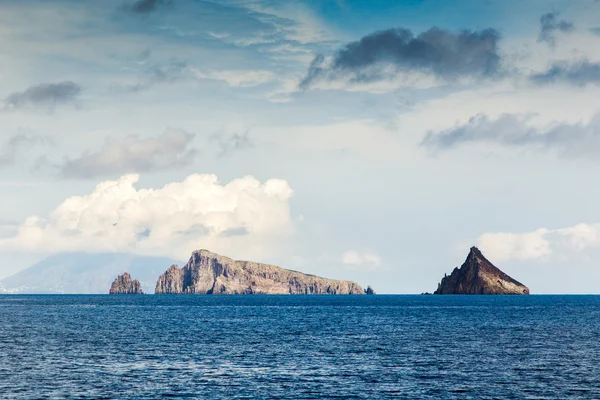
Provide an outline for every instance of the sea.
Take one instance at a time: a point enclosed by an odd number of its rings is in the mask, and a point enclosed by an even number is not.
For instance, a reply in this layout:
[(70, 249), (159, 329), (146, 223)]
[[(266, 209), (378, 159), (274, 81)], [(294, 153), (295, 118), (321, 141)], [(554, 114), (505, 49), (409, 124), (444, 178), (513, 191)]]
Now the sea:
[(0, 399), (13, 399), (425, 399), (600, 399), (600, 296), (573, 295), (489, 296), (387, 295), (364, 296), (190, 295), (0, 295)]

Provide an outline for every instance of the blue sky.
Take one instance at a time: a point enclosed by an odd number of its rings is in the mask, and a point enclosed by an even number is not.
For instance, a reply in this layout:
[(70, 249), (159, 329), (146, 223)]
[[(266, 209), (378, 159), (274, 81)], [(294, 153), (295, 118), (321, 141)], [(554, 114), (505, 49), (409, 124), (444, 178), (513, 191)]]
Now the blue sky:
[(185, 259), (193, 249), (205, 248), (236, 258), (268, 262), (311, 273), (354, 280), (386, 293), (417, 293), (434, 290), (443, 274), (462, 262), (471, 245), (478, 245), (493, 262), (536, 292), (595, 292), (600, 273), (595, 261), (600, 253), (600, 190), (594, 184), (600, 150), (600, 119), (597, 99), (600, 92), (599, 2), (592, 1), (453, 1), (195, 1), (173, 0), (42, 1), (26, 0), (0, 3), (0, 127), (0, 195), (4, 206), (0, 211), (1, 279), (48, 256), (68, 252), (124, 253)]

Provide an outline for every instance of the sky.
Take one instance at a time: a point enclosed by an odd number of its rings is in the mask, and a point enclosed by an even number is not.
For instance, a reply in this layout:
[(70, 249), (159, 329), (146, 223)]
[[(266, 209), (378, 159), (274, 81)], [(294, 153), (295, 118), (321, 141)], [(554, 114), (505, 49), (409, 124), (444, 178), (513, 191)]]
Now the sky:
[(120, 253), (186, 259), (193, 250), (203, 248), (237, 259), (270, 263), (305, 272), (372, 285), (379, 293), (418, 293), (435, 290), (442, 276), (463, 262), (471, 246), (477, 245), (492, 262), (536, 293), (599, 293), (600, 270), (600, 188), (597, 184), (600, 158), (600, 1), (410, 1), (128, 0), (5, 0), (0, 3), (0, 271), (0, 278), (7, 277), (50, 255), (69, 252)]

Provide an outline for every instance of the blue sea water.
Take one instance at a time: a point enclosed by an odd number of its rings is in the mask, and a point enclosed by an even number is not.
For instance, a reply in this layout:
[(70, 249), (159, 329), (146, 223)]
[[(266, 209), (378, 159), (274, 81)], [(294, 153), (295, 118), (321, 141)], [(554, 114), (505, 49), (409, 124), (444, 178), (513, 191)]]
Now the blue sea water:
[(206, 399), (379, 399), (394, 398), (423, 399), (508, 398), (517, 399), (600, 399), (600, 296), (287, 296), (83, 296), (55, 295), (21, 296), (0, 296), (0, 399), (135, 399), (194, 398)]

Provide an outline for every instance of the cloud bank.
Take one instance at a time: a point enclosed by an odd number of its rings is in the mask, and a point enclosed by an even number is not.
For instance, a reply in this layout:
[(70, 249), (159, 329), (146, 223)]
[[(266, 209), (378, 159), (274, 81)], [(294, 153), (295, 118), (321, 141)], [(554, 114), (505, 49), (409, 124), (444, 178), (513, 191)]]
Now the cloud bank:
[(204, 248), (230, 255), (258, 256), (276, 248), (279, 240), (292, 232), (293, 226), (289, 210), (289, 200), (294, 193), (286, 181), (278, 179), (270, 179), (263, 183), (250, 176), (234, 180), (224, 185), (219, 183), (217, 176), (208, 174), (194, 174), (179, 182), (172, 182), (159, 189), (137, 189), (133, 187), (140, 175), (130, 174), (115, 180), (102, 181), (90, 194), (69, 197), (47, 216), (30, 216), (19, 225), (5, 225), (1, 227), (0, 249), (4, 251), (19, 251), (53, 253), (78, 251), (95, 252), (125, 252), (146, 255), (184, 257), (195, 249)]

